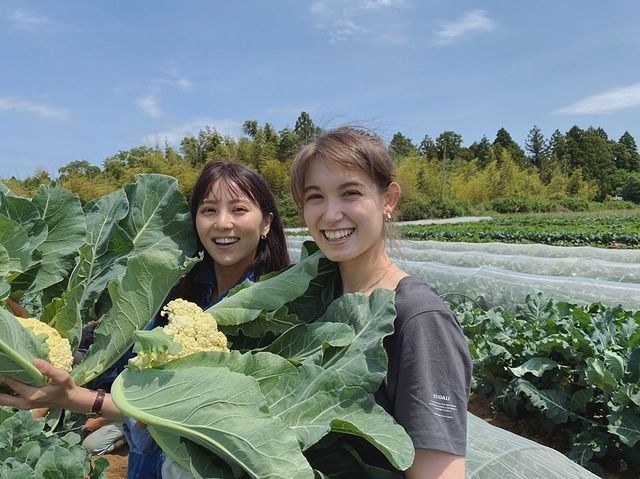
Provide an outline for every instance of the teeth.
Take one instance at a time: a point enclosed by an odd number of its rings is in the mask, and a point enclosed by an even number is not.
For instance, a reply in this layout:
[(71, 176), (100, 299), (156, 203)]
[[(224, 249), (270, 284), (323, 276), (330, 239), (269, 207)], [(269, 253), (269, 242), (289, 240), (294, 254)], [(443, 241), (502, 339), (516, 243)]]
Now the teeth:
[(344, 238), (349, 236), (353, 233), (354, 229), (352, 227), (351, 229), (347, 229), (331, 231), (324, 231), (324, 233), (327, 239), (332, 240), (336, 240)]
[(218, 238), (213, 241), (217, 244), (231, 244), (236, 242), (239, 240), (236, 238)]

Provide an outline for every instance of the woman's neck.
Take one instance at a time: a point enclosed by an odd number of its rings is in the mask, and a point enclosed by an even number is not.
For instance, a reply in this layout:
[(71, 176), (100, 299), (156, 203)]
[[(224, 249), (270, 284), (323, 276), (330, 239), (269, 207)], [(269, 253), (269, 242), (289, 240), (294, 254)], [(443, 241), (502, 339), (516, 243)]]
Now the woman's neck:
[(247, 271), (237, 267), (226, 267), (214, 264), (214, 270), (216, 281), (216, 287), (213, 293), (213, 299), (216, 299), (224, 295), (242, 279), (246, 272)]
[(340, 262), (339, 266), (343, 287), (345, 293), (361, 292), (368, 293), (382, 282), (388, 274), (393, 265), (392, 261), (384, 249), (384, 245), (363, 254), (349, 261)]

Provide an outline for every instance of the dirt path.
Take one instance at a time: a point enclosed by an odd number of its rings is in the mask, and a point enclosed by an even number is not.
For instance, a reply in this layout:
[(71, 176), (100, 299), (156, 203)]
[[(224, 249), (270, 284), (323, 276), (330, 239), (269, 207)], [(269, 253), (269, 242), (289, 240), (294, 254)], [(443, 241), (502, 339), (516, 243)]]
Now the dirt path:
[(109, 454), (104, 456), (109, 462), (109, 467), (107, 471), (107, 479), (126, 479), (127, 473), (127, 467), (128, 449), (125, 447), (112, 454)]

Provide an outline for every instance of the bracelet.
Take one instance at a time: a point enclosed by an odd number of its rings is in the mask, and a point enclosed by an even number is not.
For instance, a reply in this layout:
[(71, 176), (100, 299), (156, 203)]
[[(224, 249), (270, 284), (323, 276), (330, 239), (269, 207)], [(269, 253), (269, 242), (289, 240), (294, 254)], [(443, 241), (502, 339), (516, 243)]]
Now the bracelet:
[(93, 405), (89, 414), (91, 417), (100, 416), (102, 411), (102, 408), (105, 396), (106, 393), (104, 389), (97, 389), (97, 393)]

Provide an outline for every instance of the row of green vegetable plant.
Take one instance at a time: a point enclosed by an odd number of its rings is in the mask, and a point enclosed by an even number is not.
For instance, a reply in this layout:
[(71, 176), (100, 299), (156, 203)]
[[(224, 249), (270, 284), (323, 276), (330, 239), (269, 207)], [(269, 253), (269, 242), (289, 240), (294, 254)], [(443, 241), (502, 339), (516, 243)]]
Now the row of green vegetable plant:
[(572, 446), (567, 455), (573, 460), (600, 473), (605, 462), (622, 459), (634, 470), (640, 473), (640, 461), (636, 453), (640, 440), (640, 312), (598, 304), (580, 305), (543, 299), (539, 296), (530, 296), (512, 312), (499, 308), (484, 310), (469, 302), (458, 305), (456, 312), (467, 335), (474, 366), (474, 392), (491, 398), (496, 407), (507, 412), (514, 418), (533, 418), (551, 434), (568, 434)]
[(476, 242), (537, 243), (564, 246), (586, 246), (632, 248), (640, 248), (640, 215), (615, 216), (611, 215), (597, 216), (572, 215), (567, 214), (562, 216), (538, 215), (515, 215), (496, 218), (492, 220), (472, 223), (418, 225), (404, 225), (400, 227), (400, 236), (407, 239), (424, 240)]
[(7, 479), (73, 478), (102, 479), (106, 477), (107, 460), (103, 457), (92, 461), (88, 450), (80, 444), (82, 438), (77, 432), (77, 428), (66, 429), (73, 421), (63, 422), (59, 430), (53, 432), (48, 428), (44, 418), (35, 419), (29, 411), (16, 411), (0, 406), (0, 477)]

